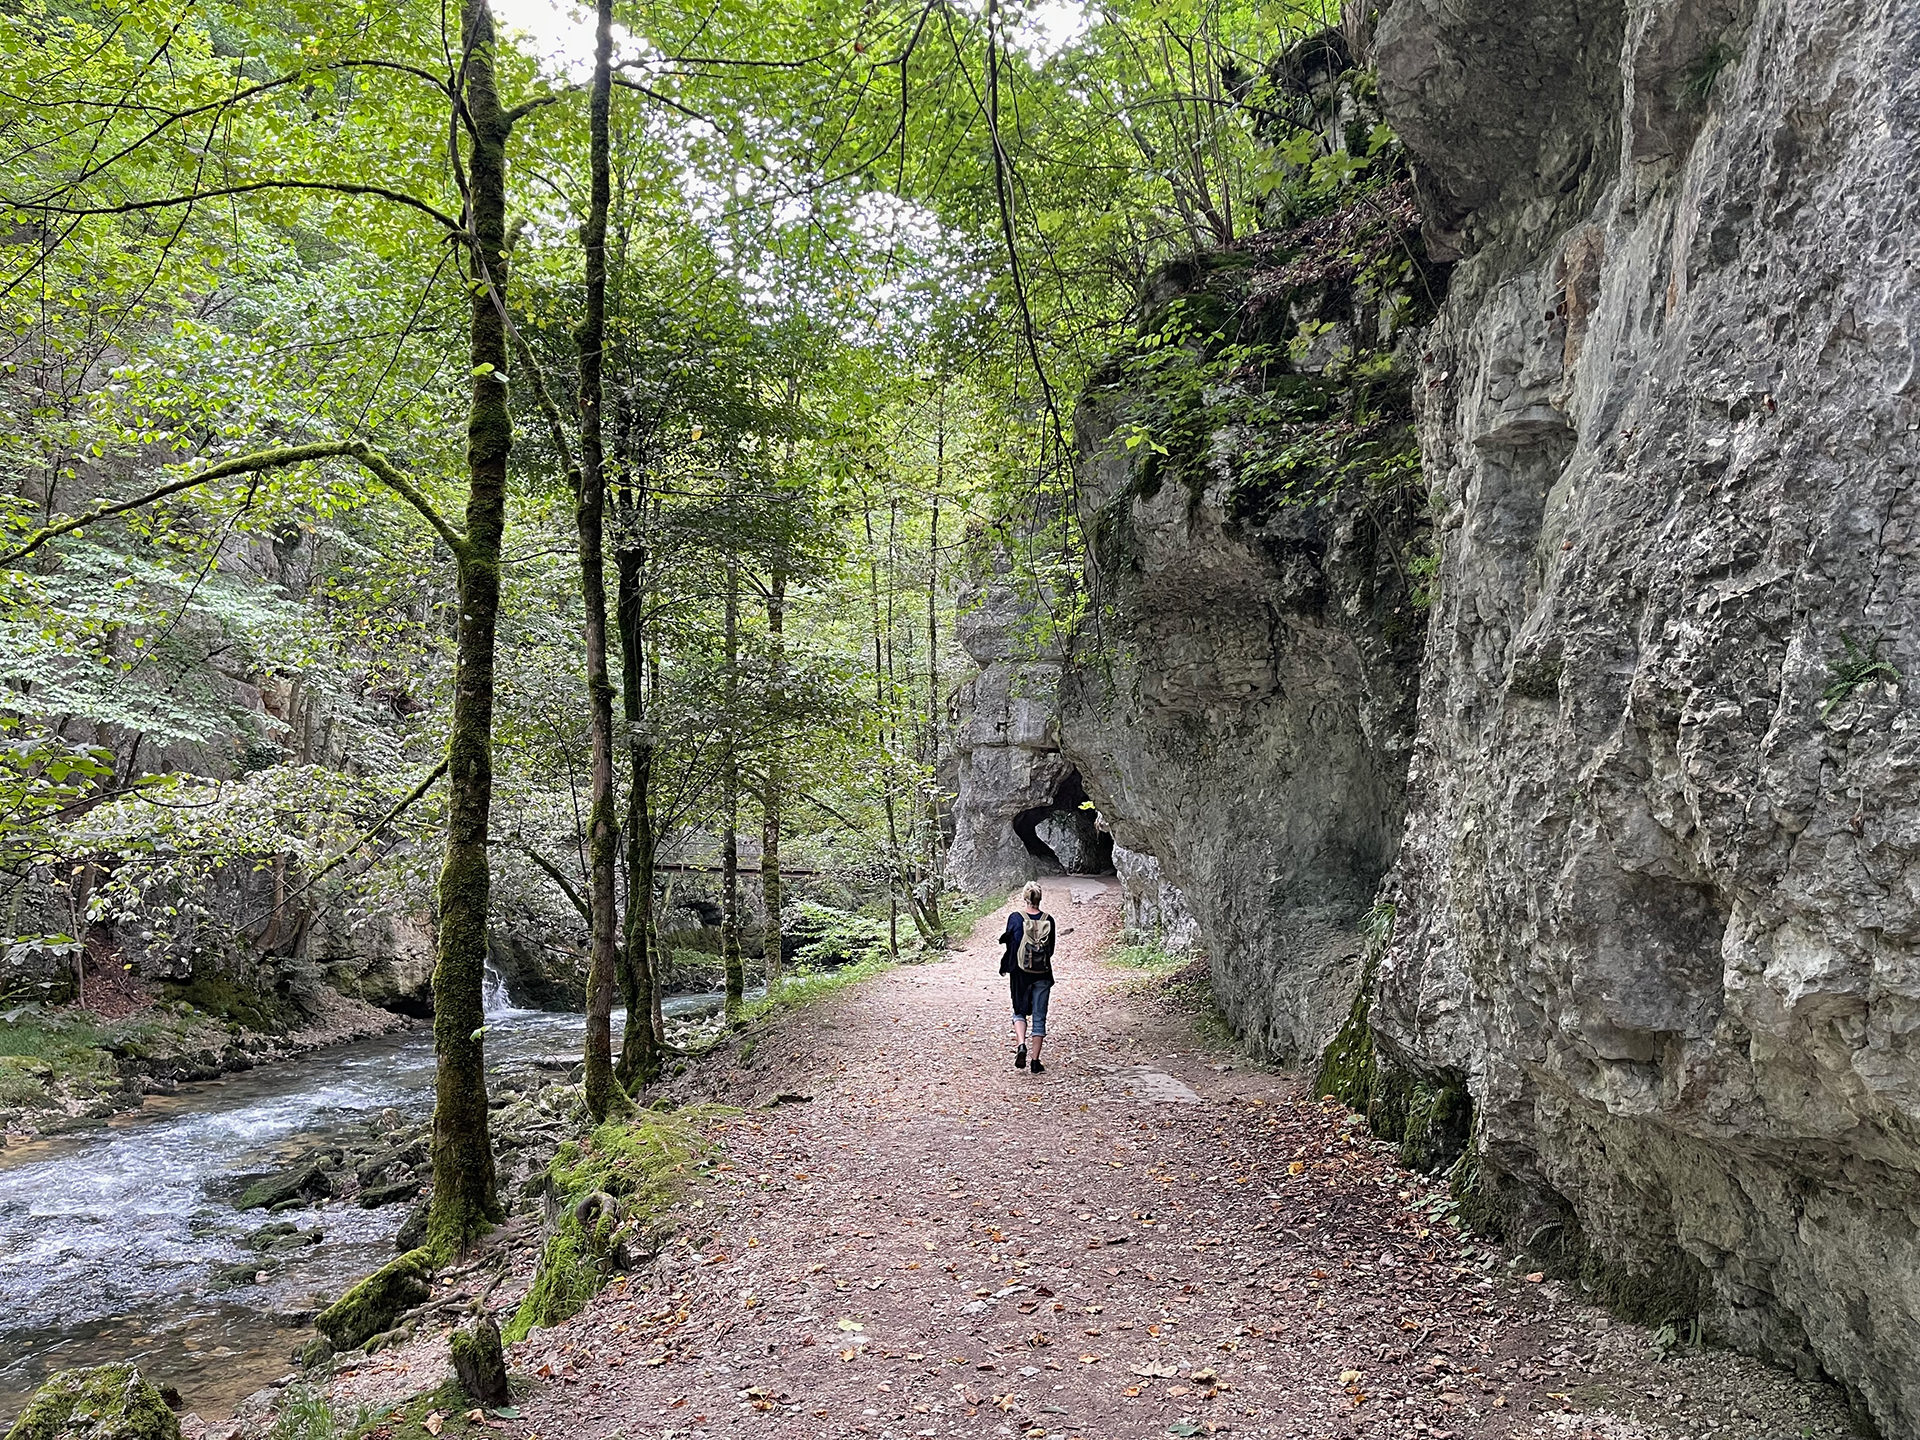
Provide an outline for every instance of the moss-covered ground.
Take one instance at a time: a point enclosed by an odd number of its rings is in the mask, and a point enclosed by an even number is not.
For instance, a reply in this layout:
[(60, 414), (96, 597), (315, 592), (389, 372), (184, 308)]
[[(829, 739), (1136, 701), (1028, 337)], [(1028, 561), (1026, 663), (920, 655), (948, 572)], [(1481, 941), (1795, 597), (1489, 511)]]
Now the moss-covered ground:
[(548, 1326), (579, 1312), (618, 1268), (654, 1248), (661, 1218), (710, 1156), (704, 1125), (728, 1112), (711, 1106), (668, 1110), (648, 1110), (601, 1125), (582, 1140), (563, 1142), (549, 1165), (546, 1179), (554, 1229), (544, 1245), (534, 1283), (511, 1320), (502, 1328), (503, 1340), (512, 1345), (538, 1326)]
[(0, 1123), (9, 1128), (43, 1129), (70, 1115), (89, 1112), (95, 1101), (124, 1089), (128, 1063), (221, 1052), (234, 1036), (234, 1026), (183, 1003), (171, 1002), (116, 1020), (102, 1020), (79, 1008), (58, 1008), (31, 1004), (0, 1011)]

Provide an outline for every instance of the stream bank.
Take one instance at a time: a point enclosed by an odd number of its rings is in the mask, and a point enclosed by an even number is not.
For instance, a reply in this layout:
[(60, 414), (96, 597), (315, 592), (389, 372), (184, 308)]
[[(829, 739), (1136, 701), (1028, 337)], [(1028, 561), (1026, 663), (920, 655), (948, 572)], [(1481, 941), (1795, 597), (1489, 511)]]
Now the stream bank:
[(178, 1000), (157, 1002), (114, 1017), (79, 1008), (24, 1004), (0, 1011), (0, 1150), (139, 1108), (147, 1097), (171, 1095), (180, 1086), (281, 1063), (323, 1048), (406, 1030), (416, 1023), (403, 1016), (330, 990), (322, 990), (302, 1025), (271, 1034)]
[[(290, 1356), (313, 1337), (312, 1317), (346, 1287), (389, 1260), (425, 1170), (423, 1136), (432, 1109), (433, 1037), (421, 1027), (330, 1046), (219, 1078), (174, 1083), (133, 1110), (76, 1122), (66, 1133), (19, 1141), (0, 1153), (0, 1424), (10, 1423), (40, 1382), (55, 1370), (133, 1358), (154, 1381), (178, 1388), (188, 1408), (208, 1417), (230, 1414), (241, 1399), (288, 1374)], [(505, 1196), (526, 1173), (537, 1173), (573, 1121), (572, 1058), (580, 1054), (582, 1016), (516, 1009), (494, 988), (489, 1009), (489, 1085)], [(696, 1024), (720, 996), (671, 997), (669, 1014)], [(236, 1208), (250, 1197), (270, 1202), (248, 1210)], [(245, 1194), (263, 1180), (274, 1193)]]

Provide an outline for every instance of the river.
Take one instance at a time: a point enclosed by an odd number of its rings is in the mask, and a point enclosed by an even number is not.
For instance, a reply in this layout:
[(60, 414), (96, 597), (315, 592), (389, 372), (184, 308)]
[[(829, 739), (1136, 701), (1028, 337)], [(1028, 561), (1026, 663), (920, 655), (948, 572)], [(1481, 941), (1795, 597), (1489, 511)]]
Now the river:
[[(424, 1029), (355, 1042), (146, 1100), (141, 1108), (90, 1128), (0, 1152), (0, 1432), (50, 1371), (133, 1358), (152, 1379), (177, 1385), (188, 1407), (209, 1418), (226, 1415), (246, 1395), (288, 1371), (290, 1352), (311, 1335), (310, 1316), (351, 1282), (389, 1259), (406, 1206), (367, 1211), (348, 1201), (273, 1216), (325, 1231), (325, 1242), (294, 1255), (268, 1283), (215, 1289), (215, 1273), (248, 1257), (243, 1241), (268, 1218), (232, 1208), (244, 1177), (273, 1169), (316, 1143), (351, 1132), (364, 1139), (368, 1120), (390, 1107), (411, 1123), (431, 1113), (433, 1073), (432, 1035)], [(538, 1057), (580, 1052), (583, 1017), (515, 1009), (498, 988), (488, 996), (489, 1069), (496, 1074), (525, 1069)], [(717, 1004), (718, 995), (669, 999), (669, 1013), (693, 1014)]]

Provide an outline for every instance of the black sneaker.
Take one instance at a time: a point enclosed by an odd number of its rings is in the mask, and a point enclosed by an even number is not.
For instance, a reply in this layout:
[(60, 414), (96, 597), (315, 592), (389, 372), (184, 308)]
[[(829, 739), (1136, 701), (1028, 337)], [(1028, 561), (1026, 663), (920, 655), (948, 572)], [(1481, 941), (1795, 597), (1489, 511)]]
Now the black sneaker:
[(1032, 1074), (1040, 1074), (1045, 1073), (1045, 1066), (1036, 1058), (1031, 1064), (1030, 1069)]
[(1016, 1050), (1014, 1056), (1014, 1064), (1016, 1069), (1026, 1069), (1028, 1064), (1027, 1057), (1028, 1053), (1026, 1045), (1022, 1044)]

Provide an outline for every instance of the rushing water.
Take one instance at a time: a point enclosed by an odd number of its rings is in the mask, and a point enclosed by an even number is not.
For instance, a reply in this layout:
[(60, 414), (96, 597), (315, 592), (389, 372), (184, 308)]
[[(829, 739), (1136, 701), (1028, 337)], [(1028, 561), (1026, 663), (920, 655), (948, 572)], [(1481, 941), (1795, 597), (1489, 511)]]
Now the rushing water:
[[(433, 1075), (432, 1036), (422, 1031), (356, 1042), (147, 1100), (141, 1109), (83, 1131), (0, 1152), (0, 1430), (4, 1428), (45, 1375), (56, 1369), (134, 1358), (153, 1379), (178, 1385), (189, 1407), (208, 1417), (228, 1413), (237, 1400), (284, 1373), (316, 1307), (389, 1258), (406, 1206), (365, 1211), (349, 1200), (271, 1216), (324, 1230), (325, 1241), (287, 1258), (266, 1282), (214, 1288), (215, 1273), (250, 1257), (243, 1240), (270, 1217), (232, 1208), (246, 1177), (270, 1171), (321, 1141), (350, 1134), (365, 1140), (368, 1120), (390, 1107), (411, 1123), (430, 1113)], [(489, 1067), (497, 1072), (524, 1068), (543, 1055), (580, 1053), (582, 1017), (513, 1009), (502, 986), (489, 985)], [(718, 995), (669, 999), (668, 1012), (685, 1015), (716, 1007)]]

